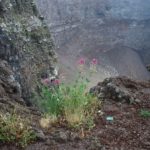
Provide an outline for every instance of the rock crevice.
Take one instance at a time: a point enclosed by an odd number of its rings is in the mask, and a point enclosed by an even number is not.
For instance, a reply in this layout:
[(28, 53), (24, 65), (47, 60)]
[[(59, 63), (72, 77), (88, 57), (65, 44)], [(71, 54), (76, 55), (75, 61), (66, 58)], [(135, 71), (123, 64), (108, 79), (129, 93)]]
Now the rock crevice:
[(45, 23), (39, 14), (35, 4), (33, 0), (25, 1), (27, 0), (1, 0), (0, 3), (0, 59), (7, 61), (10, 66), (14, 72), (14, 79), (20, 84), (21, 90), (21, 95), (25, 100), (29, 100), (32, 92), (41, 73), (45, 72), (49, 75), (52, 69), (55, 59), (54, 47), (52, 39), (47, 27)]

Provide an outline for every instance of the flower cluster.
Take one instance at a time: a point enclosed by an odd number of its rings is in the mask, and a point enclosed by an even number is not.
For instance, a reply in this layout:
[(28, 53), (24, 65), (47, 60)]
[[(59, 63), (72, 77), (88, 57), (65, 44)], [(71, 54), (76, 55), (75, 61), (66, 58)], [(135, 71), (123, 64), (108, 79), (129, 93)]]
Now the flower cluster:
[(51, 81), (54, 85), (59, 85), (60, 84), (60, 80), (59, 79), (55, 79)]
[(46, 79), (41, 79), (41, 83), (44, 85), (49, 85), (51, 82), (52, 81), (48, 78), (44, 78)]
[(95, 58), (94, 57), (90, 63), (90, 70), (93, 72), (97, 72), (97, 68), (98, 60)]
[(85, 65), (85, 59), (83, 58), (81, 58), (78, 60), (78, 64), (81, 65)]
[(50, 86), (55, 85), (53, 86), (58, 85), (60, 84), (60, 80), (58, 79), (54, 79), (44, 78), (46, 79), (42, 79), (41, 82), (42, 84), (46, 86)]
[[(53, 86), (57, 86), (61, 84), (59, 83), (61, 83), (59, 79), (55, 79), (55, 77), (53, 78), (47, 78), (41, 79), (41, 83), (46, 86), (51, 86), (49, 87)], [(81, 73), (83, 73), (85, 69), (86, 68), (84, 68), (86, 63), (86, 59), (84, 58), (80, 58), (77, 62), (80, 74)], [(90, 63), (90, 71), (93, 72), (97, 72), (97, 68), (98, 60), (95, 58), (94, 58), (90, 61), (89, 65)]]
[[(90, 62), (90, 70), (93, 72), (97, 72), (97, 68), (98, 60), (95, 58), (93, 58)], [(85, 58), (80, 58), (78, 61), (78, 62), (79, 67), (78, 65), (80, 72), (83, 72), (85, 64), (86, 63)]]
[(91, 64), (96, 65), (98, 64), (98, 60), (95, 58), (93, 58), (91, 62)]
[(77, 63), (78, 65), (79, 72), (82, 73), (84, 72), (85, 60), (85, 58), (80, 58)]

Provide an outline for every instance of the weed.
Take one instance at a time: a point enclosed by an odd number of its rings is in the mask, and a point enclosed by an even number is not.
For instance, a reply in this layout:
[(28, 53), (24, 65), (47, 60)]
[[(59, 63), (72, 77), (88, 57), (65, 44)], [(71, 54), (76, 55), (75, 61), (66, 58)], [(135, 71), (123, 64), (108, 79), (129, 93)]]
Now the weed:
[(140, 113), (141, 116), (145, 118), (150, 118), (150, 111), (146, 110), (141, 110)]
[(25, 147), (27, 144), (36, 139), (36, 137), (30, 126), (28, 125), (28, 121), (25, 120), (15, 114), (0, 114), (0, 141), (3, 143), (7, 143), (16, 144), (18, 146)]
[(42, 128), (48, 128), (52, 125), (56, 123), (57, 123), (58, 119), (57, 116), (53, 115), (48, 115), (46, 116), (42, 118), (41, 117), (40, 124)]
[(46, 120), (41, 122), (44, 122), (44, 126), (45, 126), (45, 122), (48, 124), (51, 122), (48, 118), (54, 118), (54, 117), (51, 116), (55, 116), (55, 119), (56, 121), (57, 119), (56, 118), (61, 117), (65, 118), (69, 125), (73, 127), (78, 126), (85, 124), (88, 126), (89, 124), (90, 128), (92, 123), (94, 124), (93, 120), (94, 114), (96, 111), (99, 104), (99, 101), (89, 93), (85, 93), (86, 85), (86, 81), (82, 79), (83, 80), (80, 79), (73, 84), (66, 86), (68, 85), (61, 84), (58, 86), (51, 88), (46, 87), (48, 86), (42, 86), (42, 90), (41, 96), (42, 94), (42, 98), (40, 101), (40, 106), (45, 112), (45, 113), (49, 115), (50, 116), (44, 119)]
[(55, 88), (51, 89), (45, 86), (42, 86), (41, 96), (42, 98), (40, 102), (40, 105), (46, 113), (51, 115), (58, 116), (61, 112), (61, 107), (62, 97), (61, 88)]
[[(51, 117), (46, 118), (40, 122), (44, 125), (42, 126), (48, 127), (51, 121), (47, 118), (54, 118), (51, 116), (55, 116), (55, 121), (56, 120), (58, 120), (56, 118), (64, 118), (71, 127), (85, 126), (91, 129), (94, 125), (94, 118), (99, 105), (100, 105), (99, 101), (89, 93), (85, 93), (86, 87), (87, 89), (87, 83), (90, 81), (82, 75), (84, 75), (83, 73), (84, 69), (85, 59), (81, 58), (78, 63), (79, 65), (79, 70), (80, 68), (78, 79), (73, 83), (69, 85), (66, 85), (62, 83), (58, 82), (51, 83), (48, 79), (43, 80), (43, 86), (41, 86), (41, 95), (40, 106), (45, 112), (45, 113), (49, 115)], [(92, 64), (95, 72), (96, 66), (94, 68), (93, 66), (97, 64), (97, 60), (93, 59), (91, 64)], [(53, 84), (55, 86), (50, 86)]]

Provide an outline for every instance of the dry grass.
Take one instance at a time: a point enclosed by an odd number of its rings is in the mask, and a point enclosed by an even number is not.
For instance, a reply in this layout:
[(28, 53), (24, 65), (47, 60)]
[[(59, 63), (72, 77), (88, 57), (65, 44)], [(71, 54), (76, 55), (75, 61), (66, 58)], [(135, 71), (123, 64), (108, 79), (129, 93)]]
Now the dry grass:
[(40, 125), (41, 127), (46, 129), (47, 128), (52, 127), (50, 126), (56, 123), (57, 123), (58, 119), (56, 115), (50, 115), (45, 117), (44, 117), (40, 119)]
[(0, 142), (3, 143), (8, 143), (15, 144), (15, 145), (23, 147), (27, 146), (27, 144), (36, 139), (35, 133), (33, 131), (31, 127), (30, 125), (29, 127), (29, 121), (21, 117), (14, 113), (15, 114), (4, 114), (0, 113)]

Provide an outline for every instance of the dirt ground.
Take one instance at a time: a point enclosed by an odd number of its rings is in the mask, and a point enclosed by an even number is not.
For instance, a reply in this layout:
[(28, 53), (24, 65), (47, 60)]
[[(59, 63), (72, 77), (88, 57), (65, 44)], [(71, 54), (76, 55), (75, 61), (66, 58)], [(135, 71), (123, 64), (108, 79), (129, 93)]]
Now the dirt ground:
[[(144, 118), (139, 116), (140, 106), (138, 105), (130, 105), (132, 106), (125, 105), (119, 106), (121, 105), (111, 102), (108, 103), (103, 105), (103, 107), (104, 115), (96, 119), (96, 124), (95, 128), (91, 131), (91, 135), (88, 137), (84, 139), (77, 139), (73, 141), (68, 140), (66, 141), (57, 142), (52, 140), (48, 144), (48, 141), (44, 142), (39, 142), (31, 145), (26, 149), (29, 150), (87, 150), (128, 150), (149, 150), (150, 148), (150, 119)], [(110, 115), (114, 117), (114, 121), (110, 122), (111, 121), (106, 121), (106, 115)], [(9, 147), (11, 148), (5, 147), (1, 148), (1, 150), (15, 150), (16, 148)], [(143, 108), (150, 108), (150, 104), (145, 107)], [(61, 130), (63, 129), (58, 129)]]
[[(60, 141), (59, 142), (53, 141), (53, 143), (50, 142), (50, 146), (49, 144), (41, 143), (33, 145), (27, 148), (27, 150), (33, 149), (42, 150), (149, 150), (150, 148), (150, 118), (145, 118), (141, 116), (140, 115), (141, 108), (142, 109), (150, 110), (150, 100), (145, 98), (141, 103), (135, 104), (126, 104), (117, 103), (113, 101), (107, 101), (103, 102), (102, 109), (103, 114), (95, 119), (96, 125), (94, 129), (90, 132), (88, 136), (82, 139), (78, 139), (70, 140), (69, 139)], [(112, 116), (114, 120), (112, 121), (107, 121), (106, 118), (108, 116)], [(63, 130), (64, 133), (68, 132), (66, 128), (65, 132), (62, 128), (58, 130)]]
[[(98, 91), (97, 94), (101, 94), (101, 89), (105, 88), (103, 100), (102, 104), (101, 109), (98, 113), (100, 114), (95, 119), (95, 127), (91, 131), (82, 133), (80, 132), (75, 132), (69, 129), (64, 126), (59, 126), (56, 128), (49, 131), (44, 131), (45, 136), (40, 139), (34, 143), (30, 144), (25, 150), (150, 150), (150, 117), (144, 117), (140, 115), (141, 110), (146, 110), (150, 111), (150, 82), (139, 82), (135, 81), (125, 78), (117, 78), (113, 79), (110, 79), (98, 84), (95, 89)], [(19, 148), (7, 145), (1, 145), (0, 150), (21, 150), (24, 148)], [(127, 95), (123, 95), (121, 99), (118, 99), (119, 95), (117, 95), (116, 91), (118, 92), (117, 88), (119, 88), (119, 94), (124, 92), (129, 94)], [(107, 117), (111, 117), (112, 120), (108, 120)], [(132, 99), (132, 103), (127, 100)], [(122, 101), (123, 97), (125, 99)], [(114, 91), (114, 87), (116, 88)]]

